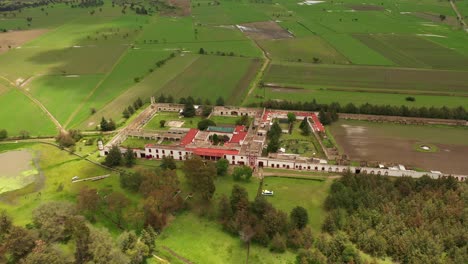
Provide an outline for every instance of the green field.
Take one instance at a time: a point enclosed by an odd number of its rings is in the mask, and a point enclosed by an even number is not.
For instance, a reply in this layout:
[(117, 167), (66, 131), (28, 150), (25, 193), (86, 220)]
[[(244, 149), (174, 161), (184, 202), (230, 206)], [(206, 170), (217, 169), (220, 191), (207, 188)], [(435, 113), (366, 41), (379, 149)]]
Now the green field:
[(7, 130), (10, 136), (18, 136), (21, 131), (28, 131), (31, 136), (52, 136), (56, 135), (57, 131), (54, 125), (47, 115), (26, 96), (19, 91), (14, 89), (13, 89), (0, 96), (0, 103), (1, 107), (0, 118), (0, 127)]
[(416, 68), (420, 67), (427, 68), (466, 70), (468, 63), (468, 57), (464, 55), (435, 43), (429, 38), (425, 39), (421, 37), (402, 35), (355, 35), (355, 37), (368, 46), (386, 57), (398, 65), (405, 67), (412, 67)]
[(277, 84), (310, 85), (319, 85), (325, 88), (330, 88), (380, 90), (390, 92), (415, 92), (423, 94), (432, 94), (451, 95), (455, 94), (466, 95), (468, 92), (468, 75), (462, 71), (454, 71), (420, 70), (392, 68), (368, 67), (347, 67), (325, 66), (318, 66), (311, 64), (273, 64), (266, 75), (266, 81)]
[(294, 61), (299, 61), (313, 63), (314, 59), (323, 63), (330, 64), (349, 64), (349, 61), (341, 54), (325, 41), (319, 37), (315, 36), (308, 37), (279, 40), (264, 40), (258, 41), (260, 46), (264, 49), (273, 60)]
[(86, 97), (96, 85), (102, 77), (102, 75), (69, 75), (65, 76), (59, 75), (48, 75), (46, 76), (42, 76), (32, 80), (26, 87), (34, 97), (38, 99), (57, 119), (59, 122), (64, 123), (70, 116), (73, 112), (86, 98)]
[(251, 71), (255, 72), (258, 65), (257, 61), (249, 59), (234, 57), (212, 56), (201, 56), (179, 75), (179, 76), (168, 83), (160, 90), (161, 93), (171, 95), (177, 98), (191, 96), (195, 98), (210, 99), (222, 97), (230, 104), (237, 104), (248, 88), (250, 82), (253, 77)]

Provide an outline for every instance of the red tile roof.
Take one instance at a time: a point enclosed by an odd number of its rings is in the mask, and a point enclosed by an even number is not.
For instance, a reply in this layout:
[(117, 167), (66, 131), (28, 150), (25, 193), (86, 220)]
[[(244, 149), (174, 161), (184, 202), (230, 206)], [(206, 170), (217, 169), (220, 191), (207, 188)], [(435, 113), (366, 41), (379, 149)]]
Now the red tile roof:
[(196, 148), (195, 149), (191, 149), (195, 155), (206, 156), (223, 157), (225, 155), (235, 155), (239, 154), (239, 150), (222, 149), (202, 148)]
[(245, 132), (245, 126), (237, 126), (236, 125), (235, 130), (231, 139), (229, 142), (230, 143), (238, 143), (243, 140), (244, 140), (247, 134), (247, 132)]
[(197, 129), (191, 128), (189, 131), (181, 141), (180, 145), (185, 146), (191, 143), (193, 143), (192, 142), (199, 130)]
[(324, 132), (325, 130), (324, 126), (323, 125), (319, 120), (316, 114), (314, 114), (316, 113), (312, 114), (313, 126), (314, 130), (321, 132)]

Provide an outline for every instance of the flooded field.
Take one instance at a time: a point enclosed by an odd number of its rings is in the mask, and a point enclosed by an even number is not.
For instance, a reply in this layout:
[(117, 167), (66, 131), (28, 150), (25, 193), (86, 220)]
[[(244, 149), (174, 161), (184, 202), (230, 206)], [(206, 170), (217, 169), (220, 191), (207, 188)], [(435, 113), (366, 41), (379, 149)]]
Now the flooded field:
[[(402, 125), (387, 123), (374, 123), (362, 121), (352, 121), (342, 120), (332, 125), (331, 130), (337, 142), (344, 153), (348, 155), (351, 160), (356, 160), (375, 161), (387, 164), (394, 163), (427, 170), (437, 170), (448, 173), (460, 174), (464, 174), (468, 173), (468, 164), (467, 160), (468, 152), (468, 128), (461, 128), (437, 126), (435, 127), (425, 126)], [(418, 147), (425, 144), (435, 146), (434, 152), (423, 151)]]
[(11, 151), (0, 153), (0, 194), (6, 192), (22, 188), (26, 186), (35, 181), (38, 172), (34, 166), (33, 161), (33, 155), (30, 151), (24, 150), (19, 150), (15, 151)]

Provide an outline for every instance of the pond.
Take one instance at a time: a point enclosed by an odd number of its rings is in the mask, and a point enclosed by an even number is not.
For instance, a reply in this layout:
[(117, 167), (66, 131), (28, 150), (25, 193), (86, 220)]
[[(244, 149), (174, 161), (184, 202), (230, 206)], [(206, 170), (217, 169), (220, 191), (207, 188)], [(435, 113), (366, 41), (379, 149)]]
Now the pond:
[(33, 153), (27, 150), (14, 150), (16, 151), (11, 151), (0, 153), (0, 194), (14, 190), (20, 189), (34, 182), (40, 172), (35, 168), (33, 159), (34, 159)]

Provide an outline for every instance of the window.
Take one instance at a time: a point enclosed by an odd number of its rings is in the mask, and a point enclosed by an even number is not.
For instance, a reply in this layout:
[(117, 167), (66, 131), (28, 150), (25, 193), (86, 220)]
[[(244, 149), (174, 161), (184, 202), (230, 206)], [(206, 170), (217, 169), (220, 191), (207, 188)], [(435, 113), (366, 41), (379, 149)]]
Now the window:
[(152, 151), (152, 149), (149, 149), (150, 154)]
[(155, 152), (158, 153), (159, 153), (158, 149), (156, 149)]
[(233, 161), (235, 158), (235, 156), (232, 156)]
[(173, 151), (170, 151), (171, 156), (173, 153)]

